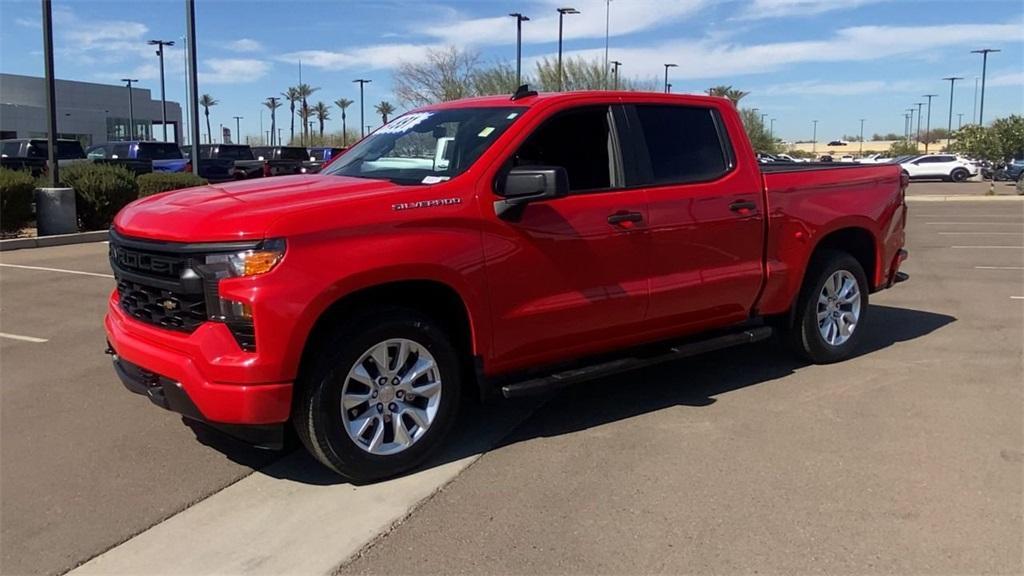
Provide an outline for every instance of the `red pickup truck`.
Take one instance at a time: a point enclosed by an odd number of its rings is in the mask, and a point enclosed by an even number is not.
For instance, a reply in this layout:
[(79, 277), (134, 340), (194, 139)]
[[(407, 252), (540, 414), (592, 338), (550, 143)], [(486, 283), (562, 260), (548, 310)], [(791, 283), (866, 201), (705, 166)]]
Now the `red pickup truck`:
[(117, 281), (104, 322), (116, 371), (128, 388), (171, 410), (264, 446), (279, 446), (290, 424), (315, 458), (346, 478), (368, 482), (415, 468), (441, 442), (468, 395), (486, 399), (527, 394), (717, 348), (757, 341), (777, 332), (811, 363), (839, 362), (854, 353), (867, 327), (869, 294), (902, 280), (906, 184), (897, 165), (759, 165), (731, 102), (713, 97), (617, 92), (538, 94), (521, 88), (515, 95), (446, 102), (407, 113), (369, 135), (318, 175), (291, 176), (200, 187), (143, 198), (119, 212), (110, 235), (110, 259)]

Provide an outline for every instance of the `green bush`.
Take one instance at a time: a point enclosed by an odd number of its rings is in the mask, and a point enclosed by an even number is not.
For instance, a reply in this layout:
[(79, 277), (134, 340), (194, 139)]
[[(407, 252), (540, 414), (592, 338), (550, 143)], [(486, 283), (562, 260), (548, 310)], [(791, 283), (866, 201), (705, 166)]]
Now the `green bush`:
[(140, 175), (137, 179), (140, 198), (163, 192), (185, 188), (206, 185), (208, 181), (192, 173), (162, 173), (154, 172)]
[(32, 206), (35, 183), (30, 173), (26, 171), (18, 171), (0, 168), (0, 228), (4, 231), (17, 231), (24, 227), (32, 219)]
[(75, 189), (77, 212), (80, 223), (84, 230), (100, 230), (108, 227), (119, 210), (132, 201), (138, 198), (138, 186), (133, 172), (121, 166), (96, 164), (84, 162), (63, 167), (60, 171), (61, 185)]

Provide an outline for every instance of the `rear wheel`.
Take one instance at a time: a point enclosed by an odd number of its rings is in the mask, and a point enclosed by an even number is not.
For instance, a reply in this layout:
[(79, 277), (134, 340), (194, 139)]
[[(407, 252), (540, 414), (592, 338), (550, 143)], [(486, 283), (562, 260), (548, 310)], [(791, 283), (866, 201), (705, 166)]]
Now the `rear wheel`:
[(950, 175), (950, 179), (954, 182), (962, 182), (966, 180), (969, 176), (969, 172), (963, 168), (957, 168), (952, 171)]
[(819, 253), (812, 259), (804, 285), (797, 303), (792, 324), (788, 330), (787, 339), (797, 353), (812, 362), (820, 364), (836, 362), (849, 358), (856, 350), (863, 336), (865, 319), (868, 306), (868, 284), (862, 267), (856, 259), (844, 252), (827, 250)]
[(300, 382), (294, 409), (294, 420), (298, 435), (309, 451), (322, 463), (344, 477), (357, 482), (375, 481), (400, 474), (422, 463), (442, 442), (457, 415), (461, 394), (461, 378), (457, 353), (444, 332), (428, 318), (413, 310), (390, 308), (376, 311), (339, 328), (322, 345), (307, 378)]

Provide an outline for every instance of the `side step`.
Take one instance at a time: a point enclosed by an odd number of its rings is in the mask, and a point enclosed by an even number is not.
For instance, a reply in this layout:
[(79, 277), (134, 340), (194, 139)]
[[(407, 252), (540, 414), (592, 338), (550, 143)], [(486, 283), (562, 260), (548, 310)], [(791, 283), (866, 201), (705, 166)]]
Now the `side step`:
[(650, 366), (669, 361), (680, 359), (734, 346), (762, 341), (770, 337), (773, 332), (772, 327), (762, 326), (715, 337), (669, 346), (661, 352), (648, 356), (636, 355), (603, 362), (580, 368), (572, 369), (545, 376), (504, 385), (501, 389), (504, 398), (514, 398), (543, 393), (553, 389), (597, 378)]

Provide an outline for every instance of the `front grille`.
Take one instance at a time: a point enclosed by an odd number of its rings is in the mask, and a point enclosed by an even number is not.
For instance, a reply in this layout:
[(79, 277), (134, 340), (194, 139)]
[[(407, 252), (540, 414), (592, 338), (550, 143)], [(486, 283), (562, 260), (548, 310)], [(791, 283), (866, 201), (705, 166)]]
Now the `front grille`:
[(125, 279), (119, 279), (117, 286), (120, 306), (129, 315), (141, 321), (171, 329), (192, 332), (207, 319), (205, 299), (204, 294), (188, 294), (146, 285)]
[(177, 253), (174, 244), (126, 239), (112, 232), (110, 236), (110, 263), (116, 277), (120, 308), (128, 315), (140, 321), (173, 330), (191, 332), (208, 319), (206, 299), (202, 280), (193, 267), (204, 256), (187, 249)]

